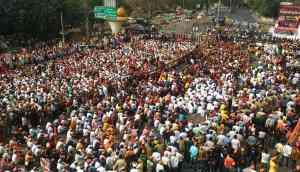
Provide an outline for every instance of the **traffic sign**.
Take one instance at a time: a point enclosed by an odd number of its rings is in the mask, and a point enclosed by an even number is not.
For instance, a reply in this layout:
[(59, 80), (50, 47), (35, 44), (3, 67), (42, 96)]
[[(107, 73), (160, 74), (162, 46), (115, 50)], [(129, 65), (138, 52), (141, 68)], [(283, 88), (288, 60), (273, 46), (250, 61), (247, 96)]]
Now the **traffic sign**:
[(116, 17), (114, 16), (106, 16), (102, 14), (98, 13), (95, 13), (95, 18), (98, 18), (106, 20), (116, 20)]
[(97, 5), (94, 9), (95, 18), (101, 18), (107, 20), (115, 20), (117, 16), (117, 13), (116, 8), (110, 7), (98, 6)]

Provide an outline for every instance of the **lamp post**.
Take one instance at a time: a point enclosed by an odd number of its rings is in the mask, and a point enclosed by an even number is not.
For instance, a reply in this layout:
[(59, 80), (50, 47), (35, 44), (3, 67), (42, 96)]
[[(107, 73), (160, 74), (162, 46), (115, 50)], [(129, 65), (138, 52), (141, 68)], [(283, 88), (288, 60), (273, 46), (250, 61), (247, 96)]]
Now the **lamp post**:
[(62, 41), (62, 45), (64, 45), (65, 41), (65, 37), (64, 28), (63, 17), (63, 13), (62, 11), (60, 16), (61, 22), (61, 29)]
[(89, 37), (89, 13), (90, 15), (89, 6), (89, 0), (84, 0), (83, 4), (84, 2), (85, 16), (85, 24), (86, 32), (86, 36)]
[(220, 8), (221, 0), (219, 0), (218, 4), (217, 15), (218, 20), (220, 16)]

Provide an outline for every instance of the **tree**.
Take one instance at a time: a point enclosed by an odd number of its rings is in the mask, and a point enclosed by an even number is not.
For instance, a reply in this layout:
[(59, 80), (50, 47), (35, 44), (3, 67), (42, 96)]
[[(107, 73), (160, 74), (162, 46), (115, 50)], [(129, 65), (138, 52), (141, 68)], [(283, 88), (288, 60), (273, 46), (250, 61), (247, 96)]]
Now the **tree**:
[(0, 27), (0, 33), (3, 34), (19, 33), (19, 32), (31, 34), (34, 36), (42, 37), (46, 37), (52, 33), (56, 33), (58, 30), (59, 16), (59, 12), (62, 8), (61, 1), (59, 0), (16, 0), (12, 1), (1, 2), (0, 11), (0, 25), (5, 27)]

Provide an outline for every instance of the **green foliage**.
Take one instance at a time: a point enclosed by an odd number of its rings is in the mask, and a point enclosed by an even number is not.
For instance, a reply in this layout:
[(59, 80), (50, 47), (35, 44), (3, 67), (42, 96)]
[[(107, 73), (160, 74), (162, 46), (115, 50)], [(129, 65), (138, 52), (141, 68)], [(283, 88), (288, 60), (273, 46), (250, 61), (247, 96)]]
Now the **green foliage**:
[(61, 1), (59, 0), (8, 0), (10, 1), (1, 0), (0, 4), (0, 33), (5, 34), (20, 32), (25, 33), (29, 33), (35, 36), (47, 37), (49, 35), (46, 33), (53, 33), (57, 32), (58, 28), (59, 18), (59, 12), (62, 8)]
[[(63, 12), (64, 16), (64, 22), (67, 27), (71, 26), (76, 27), (82, 26), (85, 20), (85, 16), (89, 14), (91, 23), (101, 21), (94, 19), (92, 11), (95, 6), (103, 5), (103, 0), (0, 0), (0, 34), (23, 33), (31, 34), (34, 36), (43, 37), (47, 37), (52, 34), (57, 34), (60, 30), (60, 13)], [(128, 14), (135, 14), (141, 17), (149, 17), (159, 11), (162, 12), (174, 11), (177, 6), (183, 6), (189, 9), (194, 9), (198, 3), (202, 7), (200, 8), (208, 10), (210, 6), (219, 1), (220, 0), (118, 0), (118, 5), (125, 7)], [(300, 0), (245, 0), (248, 6), (263, 16), (274, 17), (278, 14), (278, 7), (281, 1), (290, 1), (297, 2)], [(222, 0), (223, 3), (234, 2), (242, 2), (242, 0)], [(88, 6), (84, 4), (88, 2)]]
[(84, 10), (83, 1), (85, 0), (64, 0), (63, 3), (63, 8), (64, 24), (68, 26), (68, 25), (73, 26), (78, 26), (81, 24), (84, 19)]
[(103, 0), (91, 0), (90, 5), (91, 3), (91, 7), (98, 6), (104, 5), (103, 4)]

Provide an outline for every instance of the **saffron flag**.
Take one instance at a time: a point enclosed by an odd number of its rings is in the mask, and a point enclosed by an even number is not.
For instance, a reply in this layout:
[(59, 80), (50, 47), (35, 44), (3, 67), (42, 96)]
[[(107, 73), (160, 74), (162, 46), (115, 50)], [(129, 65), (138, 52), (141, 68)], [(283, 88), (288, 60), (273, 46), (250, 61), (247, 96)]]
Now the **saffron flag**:
[(288, 142), (289, 144), (293, 144), (297, 139), (300, 134), (300, 120), (299, 118), (297, 124), (293, 130), (293, 131), (288, 134)]

